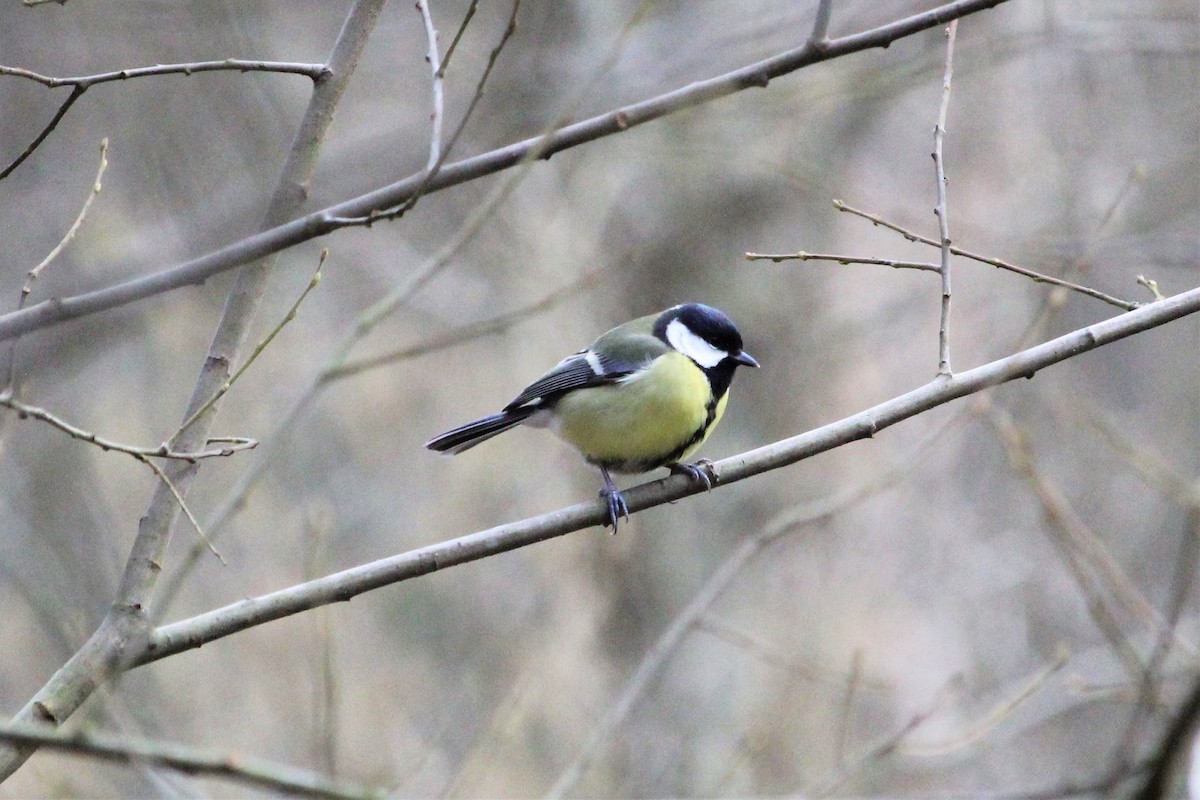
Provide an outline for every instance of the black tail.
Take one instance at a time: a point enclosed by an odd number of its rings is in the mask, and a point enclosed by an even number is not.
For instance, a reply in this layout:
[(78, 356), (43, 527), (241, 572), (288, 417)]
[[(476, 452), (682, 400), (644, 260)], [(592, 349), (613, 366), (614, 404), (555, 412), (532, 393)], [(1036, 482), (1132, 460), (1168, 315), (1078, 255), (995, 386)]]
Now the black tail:
[(510, 411), (506, 411), (474, 421), (436, 436), (425, 445), (428, 449), (449, 454), (458, 454), (475, 446), (519, 424), (529, 417), (537, 409), (533, 408), (519, 408)]

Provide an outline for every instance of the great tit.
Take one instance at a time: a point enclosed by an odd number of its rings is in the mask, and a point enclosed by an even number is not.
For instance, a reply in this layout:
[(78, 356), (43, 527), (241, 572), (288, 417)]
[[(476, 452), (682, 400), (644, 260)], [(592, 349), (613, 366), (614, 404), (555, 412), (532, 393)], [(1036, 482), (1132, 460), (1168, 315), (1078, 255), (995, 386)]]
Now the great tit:
[(638, 473), (662, 467), (687, 475), (711, 488), (710, 462), (691, 464), (682, 462), (702, 445), (724, 413), (733, 374), (738, 366), (760, 367), (757, 361), (743, 349), (742, 337), (734, 324), (721, 310), (691, 302), (628, 322), (605, 333), (590, 346), (566, 358), (526, 388), (499, 413), (459, 426), (428, 441), (427, 449), (455, 455), (520, 424), (547, 428), (580, 451), (588, 462), (600, 468), (605, 485), (600, 495), (606, 502), (614, 534), (621, 516), (628, 518), (628, 507), (609, 472)]

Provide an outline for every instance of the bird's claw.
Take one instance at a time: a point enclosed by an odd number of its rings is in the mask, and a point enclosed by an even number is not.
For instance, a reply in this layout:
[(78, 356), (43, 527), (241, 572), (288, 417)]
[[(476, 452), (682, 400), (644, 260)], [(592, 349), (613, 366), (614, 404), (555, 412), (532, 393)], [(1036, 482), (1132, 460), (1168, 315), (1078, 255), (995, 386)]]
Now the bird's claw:
[(608, 510), (609, 522), (612, 528), (612, 534), (615, 535), (618, 529), (618, 521), (620, 517), (624, 517), (628, 522), (629, 518), (629, 511), (625, 499), (619, 490), (614, 487), (602, 489), (598, 495), (606, 502)]
[(718, 477), (714, 462), (703, 457), (693, 464), (679, 463), (669, 465), (668, 469), (673, 474), (685, 475), (694, 481), (703, 484), (705, 491), (709, 491)]

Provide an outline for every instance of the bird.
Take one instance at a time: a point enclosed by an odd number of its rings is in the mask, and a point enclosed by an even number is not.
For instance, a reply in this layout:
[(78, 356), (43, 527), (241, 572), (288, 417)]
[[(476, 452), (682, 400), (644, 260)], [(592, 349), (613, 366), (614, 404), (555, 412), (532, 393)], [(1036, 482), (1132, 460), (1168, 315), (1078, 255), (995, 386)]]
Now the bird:
[(616, 534), (619, 517), (629, 518), (628, 506), (610, 473), (640, 473), (663, 467), (692, 478), (710, 489), (714, 478), (711, 461), (685, 462), (706, 440), (725, 412), (731, 381), (738, 366), (758, 368), (759, 362), (743, 349), (742, 334), (726, 314), (710, 306), (695, 302), (682, 304), (627, 322), (601, 335), (592, 345), (567, 357), (529, 385), (499, 412), (444, 432), (426, 443), (426, 449), (450, 455), (458, 454), (519, 425), (547, 428), (580, 452), (587, 462), (599, 468), (605, 485), (599, 495), (607, 503), (608, 523)]

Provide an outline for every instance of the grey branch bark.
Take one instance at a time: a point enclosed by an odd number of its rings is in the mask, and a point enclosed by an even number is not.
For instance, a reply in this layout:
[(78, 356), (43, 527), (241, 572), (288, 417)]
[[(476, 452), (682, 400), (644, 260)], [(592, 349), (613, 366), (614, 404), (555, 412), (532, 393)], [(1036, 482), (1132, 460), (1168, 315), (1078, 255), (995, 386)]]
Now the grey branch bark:
[[(607, 512), (602, 501), (593, 501), (472, 534), (352, 568), (259, 597), (247, 599), (153, 630), (139, 653), (130, 653), (130, 665), (141, 665), (203, 645), (232, 634), (309, 609), (348, 600), (364, 592), (594, 526), (606, 524)], [(743, 480), (871, 436), (887, 427), (951, 401), (1018, 378), (1032, 378), (1039, 370), (1089, 351), (1200, 311), (1200, 287), (1081, 329), (991, 363), (950, 376), (941, 376), (917, 389), (829, 425), (715, 463), (717, 487)], [(704, 490), (685, 477), (674, 476), (623, 491), (631, 513), (678, 500)]]
[[(150, 630), (147, 614), (161, 570), (164, 553), (180, 511), (178, 500), (164, 482), (160, 482), (142, 519), (114, 603), (94, 634), (13, 719), (18, 723), (62, 724), (99, 686), (125, 667), (130, 654), (140, 651)], [(281, 178), (264, 220), (263, 228), (275, 228), (298, 213), (307, 195), (306, 185), (313, 171), (321, 142), (385, 0), (357, 0), (349, 13), (330, 56), (328, 77), (318, 81), (282, 172)], [(230, 365), (237, 360), (275, 259), (267, 259), (242, 271), (235, 281), (183, 419), (187, 419), (219, 390), (229, 376)], [(174, 437), (171, 449), (189, 451), (202, 448), (217, 411), (217, 405)], [(200, 463), (172, 462), (163, 470), (184, 499), (200, 467)], [(34, 744), (0, 748), (0, 782), (8, 777), (34, 752)]]
[(492, 151), (443, 166), (431, 180), (424, 170), (390, 185), (264, 231), (197, 258), (160, 271), (99, 290), (64, 298), (55, 298), (0, 317), (0, 341), (67, 320), (114, 308), (185, 286), (199, 284), (216, 275), (310, 239), (322, 236), (370, 215), (403, 204), (418, 192), (429, 194), (507, 169), (531, 157), (547, 160), (556, 153), (641, 125), (684, 109), (699, 105), (752, 87), (766, 88), (771, 80), (819, 62), (878, 47), (886, 47), (899, 39), (1001, 4), (1008, 0), (957, 0), (931, 10), (857, 34), (819, 42), (811, 42), (754, 64), (564, 127), (548, 135), (530, 138)]

